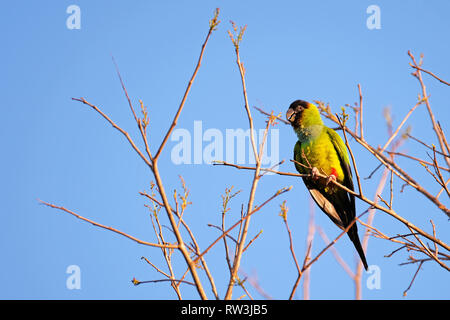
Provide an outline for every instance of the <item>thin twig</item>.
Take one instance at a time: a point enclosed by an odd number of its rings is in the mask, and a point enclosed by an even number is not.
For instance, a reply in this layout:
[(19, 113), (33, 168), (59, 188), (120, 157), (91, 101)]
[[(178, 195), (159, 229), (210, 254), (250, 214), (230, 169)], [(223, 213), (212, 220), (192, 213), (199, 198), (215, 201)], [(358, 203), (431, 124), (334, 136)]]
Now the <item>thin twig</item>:
[(155, 283), (171, 281), (171, 282), (175, 281), (179, 283), (183, 283), (188, 284), (194, 286), (196, 286), (197, 285), (189, 281), (184, 280), (170, 279), (165, 279), (151, 280), (141, 281), (134, 279), (133, 278), (132, 282), (134, 285), (138, 285), (148, 283)]
[[(311, 253), (313, 243), (315, 235), (315, 223), (314, 219), (316, 203), (312, 198), (313, 197), (309, 197), (309, 209), (310, 213), (309, 215), (308, 230), (306, 238), (306, 242), (307, 248), (305, 255), (303, 266), (309, 261)], [(310, 292), (311, 272), (311, 268), (304, 271), (303, 278), (303, 300), (310, 300)]]
[(352, 161), (353, 166), (357, 180), (359, 194), (363, 195), (363, 192), (361, 184), (360, 177), (356, 164), (355, 158), (351, 148), (348, 141), (346, 131), (344, 128), (345, 126), (341, 119), (336, 115), (339, 122), (339, 124), (343, 130), (344, 137), (345, 141), (345, 144), (350, 154)]
[[(281, 211), (280, 216), (282, 217), (288, 234), (289, 242), (289, 246), (291, 253), (291, 255), (293, 259), (298, 273), (298, 277), (301, 277), (303, 271), (299, 265), (295, 252), (293, 244), (292, 234), (288, 224), (287, 215), (288, 209), (286, 206), (286, 201), (285, 201), (280, 205)], [(298, 281), (297, 280), (294, 288), (291, 292), (291, 294), (288, 300), (292, 300), (295, 292), (296, 285), (298, 285)]]
[(421, 268), (423, 263), (425, 262), (423, 261), (422, 260), (419, 264), (419, 265), (409, 285), (407, 289), (403, 292), (403, 296), (406, 296), (408, 291), (409, 291), (417, 275)]
[(450, 83), (447, 82), (437, 76), (433, 73), (418, 66), (414, 65), (410, 63), (410, 66), (415, 69), (426, 73), (430, 75), (442, 83), (447, 85), (450, 86)]
[(178, 245), (170, 244), (161, 244), (153, 243), (141, 240), (137, 238), (119, 230), (96, 222), (80, 215), (72, 211), (61, 206), (59, 206), (40, 200), (38, 200), (40, 203), (52, 208), (60, 210), (70, 214), (83, 221), (90, 223), (95, 226), (114, 232), (132, 240), (140, 244), (159, 248), (174, 249), (178, 249)]
[(239, 220), (225, 231), (224, 231), (222, 235), (217, 238), (199, 255), (197, 257), (195, 260), (196, 261), (203, 256), (219, 241), (224, 237), (237, 226), (257, 212), (268, 203), (277, 197), (291, 190), (291, 187), (287, 188), (283, 188), (279, 190), (260, 205), (255, 208), (250, 212), (246, 215), (241, 217), (241, 219)]
[(117, 130), (124, 135), (132, 147), (138, 154), (145, 163), (151, 168), (152, 164), (149, 159), (147, 159), (141, 151), (136, 145), (128, 133), (128, 132), (121, 128), (96, 106), (87, 101), (82, 97), (83, 98), (72, 98), (72, 100), (77, 101), (89, 106), (93, 109), (98, 113), (106, 120)]
[[(210, 24), (210, 28), (208, 32), (205, 40), (202, 45), (198, 60), (196, 66), (192, 75), (189, 81), (186, 89), (177, 111), (167, 132), (156, 153), (154, 157), (154, 161), (157, 161), (162, 151), (172, 132), (177, 124), (179, 117), (184, 106), (188, 95), (201, 65), (206, 46), (211, 35), (217, 25), (216, 24), (213, 28)], [(215, 20), (217, 19), (218, 11), (216, 8)]]
[[(424, 97), (427, 108), (431, 122), (432, 122), (432, 127), (435, 132), (439, 142), (441, 150), (441, 152), (447, 155), (443, 138), (440, 132), (434, 115), (432, 111), (425, 85), (422, 78), (421, 71), (420, 69), (416, 68), (416, 72), (412, 74), (418, 79), (422, 90), (422, 96)], [(408, 54), (410, 57), (412, 61), (414, 66), (419, 67), (419, 66), (416, 62), (414, 55), (408, 50)], [(446, 157), (445, 159), (446, 161), (448, 166), (450, 167), (450, 158)]]
[(363, 99), (362, 95), (361, 88), (360, 84), (358, 84), (359, 98), (359, 118), (360, 126), (359, 124), (360, 130), (360, 137), (363, 141), (364, 138), (363, 129)]
[(145, 260), (148, 264), (152, 266), (156, 271), (162, 274), (168, 278), (170, 278), (170, 275), (169, 275), (157, 267), (150, 261), (145, 257), (141, 257), (141, 259)]
[[(428, 165), (434, 166), (435, 165), (431, 162), (415, 157), (404, 153), (399, 152), (385, 151), (390, 155), (395, 155), (404, 157), (416, 161), (420, 163), (424, 163)], [(450, 169), (440, 166), (437, 167), (441, 170), (443, 170), (449, 172), (450, 172)], [(381, 167), (381, 164), (380, 165)]]
[[(254, 106), (252, 107), (254, 108), (258, 111), (264, 115), (268, 116), (269, 117), (273, 116), (273, 115), (269, 113), (258, 107)], [(287, 125), (290, 125), (290, 123), (282, 118), (281, 116), (275, 116), (276, 120), (277, 120)]]
[(244, 253), (254, 241), (261, 235), (263, 231), (261, 229), (248, 243), (244, 248), (243, 251)]
[(388, 140), (382, 148), (380, 152), (381, 153), (383, 153), (389, 145), (397, 135), (400, 130), (409, 117), (416, 108), (424, 102), (427, 98), (423, 98), (414, 105), (405, 116), (395, 131), (389, 138)]

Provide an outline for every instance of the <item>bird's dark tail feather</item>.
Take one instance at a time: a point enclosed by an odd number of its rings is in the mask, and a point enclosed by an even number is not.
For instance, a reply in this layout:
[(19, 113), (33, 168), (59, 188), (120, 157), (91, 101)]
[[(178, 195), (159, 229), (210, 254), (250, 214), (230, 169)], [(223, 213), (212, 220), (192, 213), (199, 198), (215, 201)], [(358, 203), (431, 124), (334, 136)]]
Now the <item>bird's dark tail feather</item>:
[(349, 231), (348, 234), (348, 235), (350, 239), (353, 243), (360, 257), (366, 271), (368, 270), (368, 266), (366, 258), (357, 232), (357, 229), (352, 227)]

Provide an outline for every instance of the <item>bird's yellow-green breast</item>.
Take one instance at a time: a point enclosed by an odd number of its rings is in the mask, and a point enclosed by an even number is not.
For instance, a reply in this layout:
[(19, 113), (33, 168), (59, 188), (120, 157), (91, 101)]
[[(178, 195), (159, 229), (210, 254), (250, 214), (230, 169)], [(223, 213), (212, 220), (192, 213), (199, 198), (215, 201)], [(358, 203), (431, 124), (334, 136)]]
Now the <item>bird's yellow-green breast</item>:
[[(343, 172), (338, 154), (327, 132), (327, 127), (323, 126), (322, 132), (318, 136), (313, 139), (309, 139), (300, 143), (299, 141), (295, 147), (295, 160), (307, 166), (316, 167), (321, 173), (325, 173), (327, 175), (335, 175), (338, 182), (343, 182), (345, 177)], [(301, 156), (304, 154), (306, 159)]]

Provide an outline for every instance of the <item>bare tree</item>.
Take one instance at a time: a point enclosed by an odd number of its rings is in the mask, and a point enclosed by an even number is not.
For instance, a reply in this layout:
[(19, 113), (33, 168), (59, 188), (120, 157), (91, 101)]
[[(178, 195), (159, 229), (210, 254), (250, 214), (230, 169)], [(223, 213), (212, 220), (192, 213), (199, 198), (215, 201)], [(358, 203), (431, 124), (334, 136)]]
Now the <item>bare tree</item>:
[[(389, 138), (381, 148), (371, 145), (364, 137), (362, 86), (358, 85), (359, 103), (348, 105), (338, 114), (332, 112), (330, 106), (320, 101), (316, 101), (322, 114), (341, 130), (350, 154), (358, 188), (355, 192), (336, 182), (331, 182), (353, 195), (368, 206), (350, 225), (331, 241), (320, 227), (316, 226), (312, 214), (308, 226), (306, 251), (302, 260), (298, 258), (288, 221), (288, 208), (286, 202), (281, 203), (280, 215), (285, 225), (291, 254), (297, 270), (297, 276), (288, 292), (288, 297), (292, 300), (303, 277), (304, 298), (309, 298), (309, 272), (313, 264), (329, 249), (355, 284), (355, 298), (361, 299), (362, 264), (358, 262), (353, 271), (333, 246), (355, 222), (366, 227), (362, 245), (367, 251), (369, 236), (394, 243), (399, 247), (387, 256), (403, 251), (411, 253), (404, 264), (414, 264), (418, 266), (407, 292), (425, 262), (435, 263), (447, 271), (450, 246), (438, 238), (437, 228), (430, 218), (430, 226), (416, 226), (394, 209), (394, 180), (412, 188), (435, 206), (437, 210), (450, 217), (449, 210), (441, 201), (442, 194), (450, 195), (448, 187), (449, 178), (444, 178), (450, 171), (450, 149), (442, 127), (433, 114), (423, 78), (424, 72), (446, 85), (450, 84), (439, 78), (433, 73), (422, 68), (422, 56), (418, 63), (409, 51), (414, 76), (419, 82), (422, 91), (417, 100), (394, 131), (388, 112), (386, 116)], [(246, 28), (231, 24), (232, 28), (228, 33), (235, 50), (237, 67), (240, 75), (245, 113), (249, 123), (251, 148), (256, 162), (256, 166), (243, 166), (218, 160), (215, 164), (253, 172), (246, 204), (241, 207), (240, 216), (234, 223), (227, 223), (230, 201), (243, 190), (234, 191), (232, 187), (225, 187), (225, 193), (222, 197), (221, 225), (208, 224), (221, 232), (205, 249), (201, 249), (194, 233), (183, 217), (189, 204), (190, 189), (180, 175), (181, 189), (170, 195), (159, 170), (158, 161), (179, 119), (201, 64), (209, 39), (220, 23), (218, 8), (212, 18), (195, 67), (174, 117), (161, 143), (154, 148), (148, 141), (149, 116), (144, 103), (140, 101), (140, 116), (135, 110), (116, 64), (118, 76), (142, 140), (143, 148), (138, 146), (129, 133), (121, 127), (98, 107), (82, 97), (71, 99), (89, 107), (121, 134), (147, 166), (154, 178), (149, 192), (140, 192), (149, 202), (146, 206), (150, 213), (152, 227), (156, 241), (150, 242), (139, 239), (118, 229), (101, 224), (63, 207), (44, 201), (40, 203), (55, 209), (61, 210), (95, 226), (114, 232), (143, 245), (159, 249), (164, 257), (165, 268), (156, 265), (147, 257), (141, 258), (164, 278), (144, 281), (133, 279), (133, 284), (138, 285), (146, 283), (169, 282), (178, 299), (182, 299), (182, 285), (195, 286), (200, 299), (222, 298), (214, 281), (214, 270), (208, 269), (206, 254), (219, 243), (223, 243), (225, 259), (229, 272), (229, 277), (223, 298), (232, 300), (234, 287), (240, 286), (247, 298), (254, 299), (246, 286), (248, 282), (258, 292), (266, 298), (272, 298), (255, 279), (251, 280), (240, 267), (246, 250), (257, 240), (261, 232), (249, 238), (249, 228), (252, 216), (260, 211), (270, 202), (289, 191), (291, 187), (274, 190), (271, 196), (257, 205), (256, 198), (258, 184), (267, 172), (296, 179), (311, 175), (280, 171), (262, 166), (263, 151), (270, 127), (286, 122), (279, 115), (256, 108), (260, 112), (267, 116), (263, 138), (258, 146), (254, 132), (254, 123), (246, 86), (245, 69), (240, 56), (240, 47)], [(374, 196), (366, 194), (349, 138), (361, 146), (374, 157), (379, 164), (375, 170), (384, 169)], [(412, 136), (404, 127), (410, 115), (422, 104), (426, 105), (432, 126), (438, 141), (438, 147)], [(430, 189), (413, 178), (413, 172), (408, 172), (397, 163), (397, 157), (408, 158), (426, 170), (441, 189), (436, 195)], [(405, 227), (395, 235), (387, 235), (373, 225), (375, 211), (382, 212)], [(414, 155), (398, 152), (398, 147), (408, 139), (421, 143), (430, 158), (426, 160)], [(179, 275), (174, 271), (172, 255), (177, 252), (184, 258), (185, 272)], [(326, 245), (313, 255), (312, 244), (317, 229)], [(349, 118), (347, 112), (350, 108), (354, 113), (354, 130), (348, 128)], [(380, 196), (388, 181), (390, 189), (389, 200)], [(177, 240), (172, 243), (166, 240), (168, 231)], [(169, 227), (165, 229), (163, 221), (169, 221)], [(319, 174), (320, 179), (328, 179), (327, 175)], [(432, 232), (425, 232), (425, 227), (432, 228)], [(211, 293), (207, 293), (205, 286), (209, 286)], [(361, 218), (367, 214), (366, 222)], [(239, 278), (239, 272), (245, 278)]]

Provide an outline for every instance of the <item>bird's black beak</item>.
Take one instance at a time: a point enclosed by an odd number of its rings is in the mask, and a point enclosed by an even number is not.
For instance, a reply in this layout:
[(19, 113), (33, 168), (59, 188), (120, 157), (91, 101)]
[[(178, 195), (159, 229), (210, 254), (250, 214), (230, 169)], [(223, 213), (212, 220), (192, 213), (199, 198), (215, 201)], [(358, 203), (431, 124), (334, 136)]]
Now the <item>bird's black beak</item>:
[(295, 113), (294, 109), (290, 108), (289, 108), (286, 114), (286, 119), (291, 123), (293, 123), (295, 119)]

